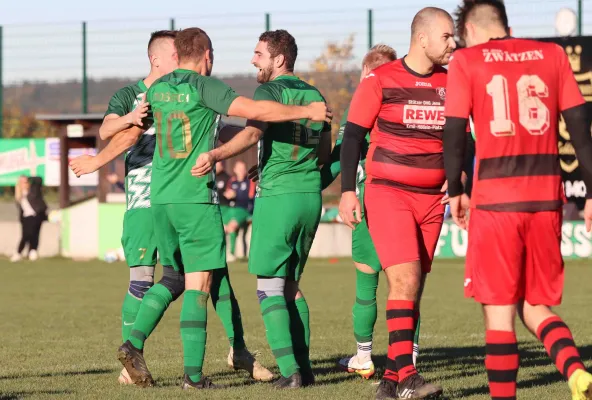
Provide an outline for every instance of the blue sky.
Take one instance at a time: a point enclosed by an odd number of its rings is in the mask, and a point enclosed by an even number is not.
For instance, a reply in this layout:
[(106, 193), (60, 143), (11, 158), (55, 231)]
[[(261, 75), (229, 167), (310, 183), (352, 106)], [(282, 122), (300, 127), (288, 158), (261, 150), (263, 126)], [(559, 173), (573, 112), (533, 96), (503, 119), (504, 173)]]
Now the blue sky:
[[(296, 2), (282, 2), (231, 0), (199, 2), (187, 0), (164, 1), (160, 0), (129, 1), (113, 0), (89, 1), (55, 0), (48, 6), (46, 1), (36, 0), (10, 1), (10, 7), (3, 7), (0, 22), (4, 27), (4, 45), (3, 50), (4, 82), (8, 84), (26, 79), (58, 81), (81, 78), (81, 20), (87, 20), (88, 70), (90, 76), (100, 78), (114, 76), (135, 78), (145, 74), (147, 67), (145, 48), (150, 31), (169, 28), (171, 18), (175, 18), (177, 28), (196, 26), (204, 28), (212, 38), (216, 53), (215, 75), (255, 72), (249, 62), (257, 37), (264, 29), (264, 13), (271, 12), (271, 27), (288, 29), (296, 38), (299, 47), (298, 70), (307, 69), (314, 58), (320, 55), (328, 41), (339, 42), (354, 34), (356, 62), (362, 57), (367, 47), (367, 8), (374, 9), (374, 43), (382, 42), (392, 45), (401, 56), (408, 51), (409, 26), (414, 14), (423, 6), (432, 5), (452, 11), (458, 2), (454, 0), (369, 0), (358, 4), (341, 0), (300, 0)], [(576, 8), (577, 0), (506, 0), (510, 21), (516, 36), (554, 36), (554, 14), (562, 7)], [(584, 34), (588, 33), (588, 21), (592, 21), (592, 0), (584, 0)]]

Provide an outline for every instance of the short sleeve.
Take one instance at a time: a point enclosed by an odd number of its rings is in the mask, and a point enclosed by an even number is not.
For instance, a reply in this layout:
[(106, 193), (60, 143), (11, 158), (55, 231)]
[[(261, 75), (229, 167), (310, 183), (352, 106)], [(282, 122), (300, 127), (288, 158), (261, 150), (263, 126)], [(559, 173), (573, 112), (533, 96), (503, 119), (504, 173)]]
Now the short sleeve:
[[(466, 67), (465, 69), (466, 61), (464, 50), (460, 50), (454, 53), (449, 64), (447, 76), (446, 95), (445, 109), (444, 113), (445, 117), (455, 117), (468, 119), (470, 115), (472, 107), (472, 101), (470, 80)], [(471, 129), (467, 126), (467, 132)]]
[(559, 98), (558, 105), (561, 112), (570, 108), (578, 106), (585, 103), (585, 101), (582, 95), (570, 65), (569, 61), (565, 52), (558, 44), (556, 47), (557, 51), (558, 67), (558, 88)]
[(108, 105), (107, 111), (105, 112), (105, 116), (112, 114), (115, 114), (121, 117), (127, 114), (131, 111), (133, 106), (133, 101), (131, 104), (127, 104), (131, 102), (126, 101), (130, 96), (126, 92), (126, 87), (117, 91), (111, 98)]
[(256, 90), (254, 94), (254, 100), (266, 100), (279, 102), (281, 100), (276, 97), (271, 89), (268, 85), (260, 85)]
[(239, 96), (232, 88), (223, 82), (217, 79), (208, 77), (204, 77), (204, 79), (200, 81), (199, 88), (201, 100), (203, 105), (219, 114), (227, 115), (228, 111), (233, 101)]
[(383, 99), (382, 94), (382, 89), (379, 77), (372, 71), (361, 81), (354, 94), (350, 106), (350, 111), (348, 115), (347, 121), (366, 128), (371, 129), (380, 111)]

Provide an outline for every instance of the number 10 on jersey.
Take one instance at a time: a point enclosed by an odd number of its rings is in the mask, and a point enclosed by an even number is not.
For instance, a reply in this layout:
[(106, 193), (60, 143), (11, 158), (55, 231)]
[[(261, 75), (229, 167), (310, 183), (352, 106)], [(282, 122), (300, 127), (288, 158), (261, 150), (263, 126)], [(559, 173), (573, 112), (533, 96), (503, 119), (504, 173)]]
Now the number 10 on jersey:
[[(522, 75), (516, 84), (518, 105), (519, 107), (519, 123), (532, 135), (544, 135), (550, 126), (550, 115), (548, 107), (540, 99), (548, 97), (548, 87), (538, 75)], [(493, 75), (491, 81), (486, 85), (487, 93), (492, 97), (493, 111), (493, 120), (490, 121), (490, 129), (492, 134), (497, 137), (508, 136), (513, 136), (516, 134), (515, 127), (511, 114), (511, 106), (507, 79), (502, 75)]]

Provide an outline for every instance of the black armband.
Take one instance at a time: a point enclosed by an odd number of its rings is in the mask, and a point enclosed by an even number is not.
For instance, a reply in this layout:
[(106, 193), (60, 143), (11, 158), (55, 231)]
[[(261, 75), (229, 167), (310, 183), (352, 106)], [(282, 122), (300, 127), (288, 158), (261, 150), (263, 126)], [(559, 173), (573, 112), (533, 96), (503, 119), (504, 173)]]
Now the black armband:
[(341, 192), (355, 191), (356, 187), (356, 180), (357, 170), (360, 158), (361, 145), (369, 129), (351, 122), (347, 122), (344, 131), (340, 155), (341, 179)]
[(465, 150), (467, 142), (466, 133), (466, 129), (468, 120), (465, 118), (451, 117), (447, 117), (443, 133), (444, 164), (445, 168), (446, 178), (448, 182), (448, 193), (450, 197), (455, 197), (461, 195), (464, 191), (461, 179), (462, 172), (465, 161)]
[(592, 139), (589, 128), (589, 125), (586, 113), (586, 106), (583, 104), (578, 106), (567, 109), (562, 112), (566, 124), (566, 128), (570, 135), (576, 154), (577, 159), (581, 168), (581, 174), (587, 190), (586, 199), (592, 198)]

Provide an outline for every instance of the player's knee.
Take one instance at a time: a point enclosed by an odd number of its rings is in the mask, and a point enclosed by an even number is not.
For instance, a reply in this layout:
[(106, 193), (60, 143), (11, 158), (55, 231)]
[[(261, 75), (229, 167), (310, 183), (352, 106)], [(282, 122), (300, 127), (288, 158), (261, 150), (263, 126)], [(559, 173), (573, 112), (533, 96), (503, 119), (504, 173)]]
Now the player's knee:
[(285, 287), (284, 294), (285, 297), (287, 302), (294, 301), (298, 299), (303, 297), (303, 295), (299, 288), (299, 283), (298, 281), (294, 281), (288, 280)]
[(131, 295), (139, 299), (142, 299), (147, 291), (153, 286), (154, 282), (154, 267), (148, 266), (139, 266), (130, 268), (130, 279), (129, 286), (128, 290)]
[(258, 276), (257, 281), (257, 295), (260, 303), (268, 297), (277, 296), (284, 296), (284, 292), (286, 284), (285, 278), (276, 278), (264, 277)]
[(184, 292), (185, 288), (185, 280), (184, 275), (177, 271), (171, 266), (165, 266), (163, 269), (163, 276), (159, 283), (166, 287), (171, 294), (174, 301)]
[(369, 266), (368, 265), (356, 262), (354, 262), (354, 264), (357, 270), (363, 273), (371, 275), (377, 275), (377, 272), (374, 270)]

